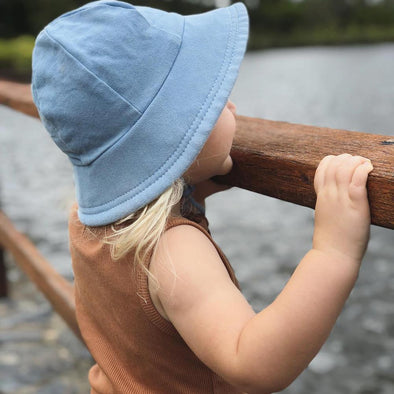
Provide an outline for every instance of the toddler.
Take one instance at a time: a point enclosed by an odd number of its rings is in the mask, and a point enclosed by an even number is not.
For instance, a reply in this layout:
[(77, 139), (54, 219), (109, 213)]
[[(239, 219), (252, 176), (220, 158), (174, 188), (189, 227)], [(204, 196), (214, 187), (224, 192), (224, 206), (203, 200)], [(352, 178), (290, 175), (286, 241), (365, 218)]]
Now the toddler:
[(75, 278), (75, 297), (78, 322), (84, 339), (96, 363), (88, 373), (92, 393), (271, 393), (284, 389), (305, 369), (327, 338), (356, 280), (369, 235), (370, 218), (365, 181), (373, 167), (368, 159), (346, 155), (324, 157), (314, 177), (317, 198), (313, 247), (302, 260), (287, 284), (273, 303), (259, 313), (254, 312), (243, 296), (230, 264), (210, 235), (204, 213), (204, 198), (224, 188), (211, 181), (212, 176), (226, 174), (233, 168), (230, 151), (236, 127), (235, 106), (228, 99), (244, 54), (248, 36), (248, 18), (245, 6), (240, 3), (199, 15), (185, 16), (121, 2), (105, 0), (93, 2), (61, 16), (46, 26), (37, 38), (33, 56), (33, 95), (43, 123), (55, 142), (70, 158), (74, 169), (77, 203), (72, 210), (69, 223), (71, 253)]

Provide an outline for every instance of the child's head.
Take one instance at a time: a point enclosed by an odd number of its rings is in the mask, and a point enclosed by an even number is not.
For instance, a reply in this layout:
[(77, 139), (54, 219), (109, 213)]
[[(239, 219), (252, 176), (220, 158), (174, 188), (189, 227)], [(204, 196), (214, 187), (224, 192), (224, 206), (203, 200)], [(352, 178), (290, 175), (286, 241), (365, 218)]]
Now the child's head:
[[(146, 7), (135, 7), (127, 3), (115, 1), (97, 1), (61, 16), (47, 26), (37, 38), (33, 56), (33, 71), (32, 90), (42, 121), (56, 143), (68, 156), (73, 163), (80, 219), (84, 224), (95, 226), (111, 223), (139, 209), (155, 199), (191, 166), (186, 175), (192, 182), (231, 169), (231, 159), (228, 155), (235, 126), (231, 104), (226, 105), (244, 54), (248, 33), (248, 19), (245, 7), (240, 4), (199, 15), (183, 16)], [(212, 157), (212, 170), (202, 167), (203, 157)], [(192, 164), (201, 150), (198, 162)], [(216, 131), (209, 136), (216, 123)]]

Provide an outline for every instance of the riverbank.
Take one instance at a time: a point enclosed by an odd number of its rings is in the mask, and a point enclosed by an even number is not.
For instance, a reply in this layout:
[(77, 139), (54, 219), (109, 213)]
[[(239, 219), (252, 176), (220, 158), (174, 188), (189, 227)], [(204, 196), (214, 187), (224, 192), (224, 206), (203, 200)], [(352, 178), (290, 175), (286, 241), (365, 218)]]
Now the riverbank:
[(342, 29), (328, 26), (324, 26), (314, 29), (310, 29), (306, 30), (298, 29), (291, 33), (253, 32), (251, 34), (248, 46), (250, 51), (278, 48), (289, 48), (313, 46), (337, 46), (354, 45), (373, 44), (390, 42), (394, 42), (394, 26), (367, 26), (363, 27), (354, 25), (355, 26), (348, 26)]

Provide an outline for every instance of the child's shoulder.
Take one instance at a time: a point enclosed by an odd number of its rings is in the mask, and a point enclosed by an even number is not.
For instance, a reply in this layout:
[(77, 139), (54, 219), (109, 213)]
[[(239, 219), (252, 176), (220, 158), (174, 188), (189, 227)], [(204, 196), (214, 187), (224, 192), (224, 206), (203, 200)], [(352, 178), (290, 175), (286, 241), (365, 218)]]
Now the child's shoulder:
[[(189, 261), (201, 258), (206, 258), (207, 256), (216, 257), (221, 261), (219, 254), (212, 239), (209, 234), (206, 227), (196, 222), (185, 219), (176, 219), (175, 221), (169, 224), (160, 239), (157, 246), (156, 256), (157, 258), (161, 257), (161, 261), (168, 253), (173, 261), (180, 260), (185, 261), (186, 258)], [(162, 254), (166, 254), (163, 256), (159, 256)]]
[(149, 269), (152, 274), (158, 281), (159, 294), (160, 298), (167, 298), (171, 293), (171, 305), (174, 302), (180, 302), (184, 305), (189, 305), (195, 301), (201, 300), (200, 296), (193, 299), (196, 295), (191, 289), (198, 289), (209, 282), (215, 277), (220, 277), (225, 281), (231, 281), (226, 268), (215, 245), (209, 235), (198, 225), (196, 225), (192, 222), (185, 221), (167, 229), (161, 237), (158, 243), (157, 248), (151, 260)]

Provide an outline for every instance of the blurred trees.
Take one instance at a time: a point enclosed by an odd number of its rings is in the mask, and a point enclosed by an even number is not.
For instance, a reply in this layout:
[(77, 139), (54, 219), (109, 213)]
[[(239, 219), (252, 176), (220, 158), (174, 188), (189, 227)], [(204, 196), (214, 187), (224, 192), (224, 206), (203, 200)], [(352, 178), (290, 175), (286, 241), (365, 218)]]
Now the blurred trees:
[[(299, 30), (315, 29), (323, 26), (343, 29), (349, 26), (394, 26), (394, 0), (243, 0), (249, 8), (250, 13), (252, 33), (257, 32), (276, 32), (280, 34), (293, 32)], [(67, 11), (78, 7), (88, 2), (83, 0), (0, 0), (0, 37), (9, 38), (24, 34), (36, 35), (47, 23), (59, 15)], [(225, 2), (212, 0), (151, 0), (139, 1), (128, 1), (134, 4), (151, 6), (184, 14), (203, 12)]]
[[(76, 8), (89, 2), (88, 0), (0, 0), (0, 37), (5, 38), (9, 38), (24, 34), (37, 35), (42, 28), (52, 20), (63, 13)], [(202, 12), (212, 8), (213, 2), (208, 6), (199, 1), (169, 0), (138, 0), (136, 1), (126, 1), (130, 3), (149, 6), (163, 9), (169, 11), (174, 11), (184, 14), (188, 14)]]
[(250, 10), (251, 28), (251, 46), (255, 48), (282, 45), (329, 44), (352, 42), (368, 42), (390, 40), (394, 40), (394, 0), (259, 0), (256, 7)]
[[(379, 42), (384, 41), (394, 41), (394, 0), (243, 0), (249, 9), (250, 21), (250, 32), (249, 49), (258, 49), (277, 46), (312, 45)], [(30, 71), (31, 52), (34, 42), (34, 38), (44, 26), (59, 15), (85, 4), (89, 0), (0, 0), (0, 72), (18, 69), (20, 73), (27, 75)], [(239, 0), (132, 0), (127, 1), (136, 5), (150, 6), (187, 15), (207, 11), (213, 8), (234, 3)]]

